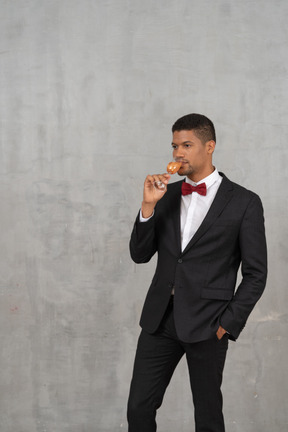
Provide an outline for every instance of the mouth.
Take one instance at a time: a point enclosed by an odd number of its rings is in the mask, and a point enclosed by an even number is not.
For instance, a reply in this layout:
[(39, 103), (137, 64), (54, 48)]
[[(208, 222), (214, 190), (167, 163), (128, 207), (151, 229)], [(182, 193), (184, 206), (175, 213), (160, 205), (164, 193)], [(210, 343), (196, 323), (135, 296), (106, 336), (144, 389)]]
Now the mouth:
[(181, 161), (177, 161), (181, 163), (181, 165), (180, 170), (185, 164), (186, 166), (187, 162), (182, 160), (179, 160)]
[(176, 159), (176, 162), (178, 162), (182, 164), (188, 163), (184, 160)]

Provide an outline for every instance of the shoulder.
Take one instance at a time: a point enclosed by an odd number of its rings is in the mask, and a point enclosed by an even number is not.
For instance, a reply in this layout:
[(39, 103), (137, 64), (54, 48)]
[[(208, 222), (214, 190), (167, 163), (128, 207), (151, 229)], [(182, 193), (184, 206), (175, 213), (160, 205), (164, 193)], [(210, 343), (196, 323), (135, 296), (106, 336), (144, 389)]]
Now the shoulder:
[(251, 190), (241, 185), (230, 180), (222, 173), (219, 174), (223, 177), (218, 193), (223, 196), (230, 196), (231, 201), (230, 202), (234, 209), (237, 209), (238, 214), (245, 214), (247, 211), (253, 214), (260, 213), (258, 214), (263, 214), (263, 205), (261, 200), (258, 194)]
[(224, 173), (220, 172), (219, 174), (221, 175), (222, 179), (221, 186), (222, 184), (224, 188), (227, 188), (234, 191), (235, 196), (243, 197), (249, 200), (252, 199), (259, 199), (260, 201), (260, 197), (253, 191), (243, 186), (228, 179)]

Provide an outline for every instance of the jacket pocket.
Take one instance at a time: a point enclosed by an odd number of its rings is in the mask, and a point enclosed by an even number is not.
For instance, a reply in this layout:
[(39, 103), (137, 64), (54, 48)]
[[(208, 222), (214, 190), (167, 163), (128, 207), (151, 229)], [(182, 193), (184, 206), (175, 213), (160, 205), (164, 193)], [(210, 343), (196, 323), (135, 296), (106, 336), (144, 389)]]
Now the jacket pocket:
[(201, 292), (201, 298), (206, 299), (226, 300), (228, 301), (231, 300), (234, 294), (231, 290), (227, 290), (219, 288), (203, 288)]

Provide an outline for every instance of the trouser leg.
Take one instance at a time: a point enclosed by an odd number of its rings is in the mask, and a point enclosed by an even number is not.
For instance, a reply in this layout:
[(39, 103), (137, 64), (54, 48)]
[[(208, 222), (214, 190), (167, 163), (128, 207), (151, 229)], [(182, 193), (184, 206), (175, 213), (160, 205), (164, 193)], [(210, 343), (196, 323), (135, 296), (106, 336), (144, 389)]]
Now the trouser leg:
[(174, 325), (173, 314), (172, 310), (165, 319), (161, 328), (157, 333), (152, 335), (142, 331), (139, 338), (136, 354), (128, 404), (128, 411), (127, 415), (129, 427), (129, 432), (155, 432), (157, 427), (156, 424), (156, 411), (161, 406), (165, 391), (169, 383), (175, 369), (184, 352), (183, 348), (177, 339)]
[(228, 345), (228, 338), (226, 335), (219, 341), (215, 334), (215, 338), (197, 343), (191, 344), (185, 344), (186, 355), (189, 371), (190, 381), (194, 405), (195, 415), (196, 432), (225, 432), (224, 420), (222, 410), (222, 393), (221, 391), (222, 377)]

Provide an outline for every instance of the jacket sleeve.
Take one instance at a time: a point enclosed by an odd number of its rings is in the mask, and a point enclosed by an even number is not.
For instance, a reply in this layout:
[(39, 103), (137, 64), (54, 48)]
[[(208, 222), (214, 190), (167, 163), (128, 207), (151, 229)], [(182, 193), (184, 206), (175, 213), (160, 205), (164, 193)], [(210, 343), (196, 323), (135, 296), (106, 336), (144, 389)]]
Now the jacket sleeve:
[(155, 230), (155, 215), (152, 216), (148, 221), (144, 222), (140, 222), (138, 213), (132, 232), (129, 245), (130, 249), (130, 253), (132, 260), (136, 263), (145, 263), (149, 261), (155, 253), (157, 249), (157, 244)]
[(233, 339), (237, 339), (255, 305), (261, 296), (265, 287), (267, 275), (267, 252), (264, 223), (263, 209), (261, 201), (258, 195), (253, 195), (246, 209), (242, 222), (239, 235), (239, 243), (241, 254), (242, 266), (241, 264), (242, 280), (234, 296), (226, 309), (222, 315), (220, 321), (222, 327), (229, 332)]

